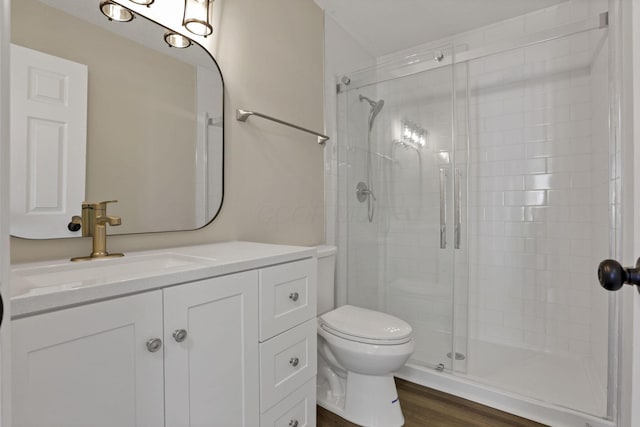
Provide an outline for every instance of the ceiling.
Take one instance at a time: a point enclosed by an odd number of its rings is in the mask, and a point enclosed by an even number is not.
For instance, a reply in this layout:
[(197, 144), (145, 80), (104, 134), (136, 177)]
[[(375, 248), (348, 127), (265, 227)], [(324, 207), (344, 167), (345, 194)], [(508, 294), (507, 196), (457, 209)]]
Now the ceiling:
[(355, 38), (369, 53), (376, 57), (386, 55), (410, 47), (477, 28), (557, 4), (567, 0), (313, 0), (343, 28)]

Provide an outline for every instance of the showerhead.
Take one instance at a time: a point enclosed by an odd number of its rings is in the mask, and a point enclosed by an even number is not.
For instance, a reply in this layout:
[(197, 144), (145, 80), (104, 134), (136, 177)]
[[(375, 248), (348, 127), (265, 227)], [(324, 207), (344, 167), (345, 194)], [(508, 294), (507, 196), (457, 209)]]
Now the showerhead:
[(362, 101), (367, 101), (371, 107), (372, 111), (376, 111), (379, 112), (382, 108), (384, 104), (384, 100), (374, 101), (367, 97), (362, 95), (359, 95), (359, 99), (362, 103)]
[(381, 111), (384, 105), (384, 100), (380, 99), (379, 101), (375, 102), (372, 106), (372, 112), (371, 110), (372, 119)]
[(367, 97), (359, 94), (359, 100), (368, 102), (371, 107), (369, 118), (369, 129), (371, 129), (373, 125), (375, 118), (381, 111), (384, 105), (384, 99), (377, 100), (379, 101), (374, 101)]

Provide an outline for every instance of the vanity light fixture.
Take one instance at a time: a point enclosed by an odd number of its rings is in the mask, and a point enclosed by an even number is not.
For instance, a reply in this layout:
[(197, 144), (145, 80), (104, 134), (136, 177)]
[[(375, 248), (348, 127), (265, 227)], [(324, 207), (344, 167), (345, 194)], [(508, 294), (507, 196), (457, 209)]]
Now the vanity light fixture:
[(128, 22), (133, 20), (134, 16), (132, 12), (124, 7), (114, 3), (110, 0), (106, 0), (101, 2), (99, 6), (102, 13), (111, 21), (124, 22)]
[(183, 26), (189, 31), (194, 34), (205, 37), (211, 34), (213, 30), (211, 26), (213, 5), (213, 0), (185, 0), (185, 5), (183, 19)]
[(164, 35), (164, 39), (167, 44), (171, 47), (180, 48), (186, 48), (191, 46), (191, 40), (184, 36), (180, 34), (176, 33), (172, 31), (167, 31)]
[(149, 7), (155, 0), (129, 0), (132, 2), (140, 5), (144, 5)]

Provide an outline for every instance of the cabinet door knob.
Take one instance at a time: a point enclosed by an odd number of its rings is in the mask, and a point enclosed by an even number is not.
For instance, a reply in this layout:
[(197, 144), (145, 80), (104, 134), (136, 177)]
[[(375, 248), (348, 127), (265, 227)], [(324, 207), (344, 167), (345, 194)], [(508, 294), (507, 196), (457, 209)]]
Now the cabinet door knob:
[(292, 419), (291, 421), (290, 419), (289, 426), (292, 427), (298, 427), (299, 423), (298, 420), (294, 419)]
[(158, 338), (152, 338), (147, 341), (146, 345), (149, 352), (156, 352), (161, 349), (162, 344), (162, 340)]
[(295, 302), (298, 301), (299, 297), (299, 293), (297, 292), (291, 292), (289, 296), (290, 299)]
[(297, 367), (299, 363), (299, 358), (297, 357), (292, 357), (289, 362), (293, 367)]
[(172, 335), (176, 342), (183, 342), (186, 338), (188, 334), (186, 330), (184, 329), (178, 329), (174, 331)]

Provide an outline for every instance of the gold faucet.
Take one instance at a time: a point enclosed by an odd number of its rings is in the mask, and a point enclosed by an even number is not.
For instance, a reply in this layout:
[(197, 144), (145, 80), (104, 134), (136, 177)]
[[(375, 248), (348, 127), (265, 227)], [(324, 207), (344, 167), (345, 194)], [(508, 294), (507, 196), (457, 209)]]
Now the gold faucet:
[(71, 222), (75, 224), (81, 223), (82, 237), (93, 237), (92, 247), (92, 251), (90, 256), (71, 258), (71, 261), (81, 261), (99, 258), (120, 257), (125, 255), (122, 253), (108, 253), (106, 249), (106, 242), (107, 238), (106, 229), (107, 224), (111, 226), (116, 226), (121, 225), (121, 218), (117, 216), (111, 216), (106, 214), (107, 204), (117, 202), (117, 200), (94, 202), (83, 202), (82, 207), (82, 217), (74, 216)]

